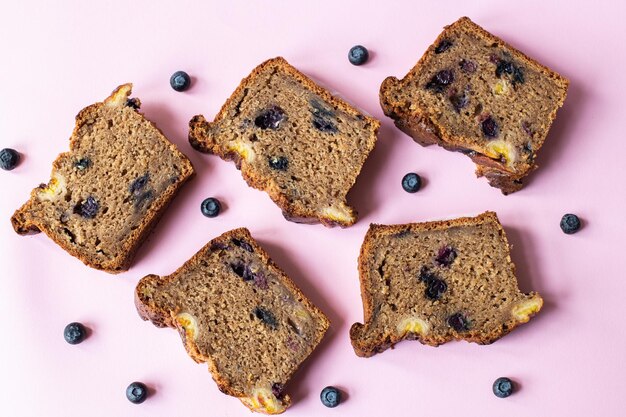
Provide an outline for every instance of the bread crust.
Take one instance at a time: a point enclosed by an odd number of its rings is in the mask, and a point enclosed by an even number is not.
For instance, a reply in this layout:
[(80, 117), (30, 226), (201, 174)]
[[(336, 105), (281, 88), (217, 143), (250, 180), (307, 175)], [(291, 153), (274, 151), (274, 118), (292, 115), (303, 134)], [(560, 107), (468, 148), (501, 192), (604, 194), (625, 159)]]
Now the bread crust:
[[(164, 134), (153, 122), (147, 120), (160, 134), (160, 138), (179, 159), (183, 165), (181, 169), (181, 175), (174, 187), (170, 187), (153, 202), (139, 226), (131, 232), (128, 239), (124, 242), (123, 249), (124, 256), (117, 257), (111, 262), (102, 262), (95, 257), (90, 257), (87, 253), (79, 251), (75, 246), (68, 244), (66, 240), (56, 239), (57, 235), (49, 227), (47, 223), (38, 221), (30, 215), (33, 203), (37, 196), (38, 188), (33, 189), (29, 200), (12, 215), (11, 222), (16, 233), (23, 235), (35, 234), (43, 231), (46, 235), (67, 252), (80, 260), (88, 266), (111, 273), (118, 273), (128, 270), (136, 252), (159, 221), (169, 205), (181, 188), (194, 174), (194, 169), (187, 157), (178, 150), (175, 145), (168, 141)], [(70, 151), (59, 155), (53, 163), (52, 174), (60, 167), (61, 160), (75, 149), (78, 144), (80, 127), (88, 121), (91, 117), (96, 115), (99, 108), (106, 105), (117, 105), (121, 102), (125, 103), (132, 91), (132, 84), (128, 83), (117, 87), (108, 98), (101, 102), (93, 104), (81, 110), (76, 117), (76, 124), (70, 139)]]
[[(247, 163), (238, 153), (225, 151), (216, 141), (213, 136), (215, 126), (224, 119), (228, 117), (228, 110), (239, 102), (241, 102), (247, 93), (247, 87), (257, 77), (271, 67), (279, 67), (327, 102), (331, 103), (346, 113), (355, 116), (362, 116), (369, 124), (372, 136), (376, 137), (381, 123), (373, 117), (361, 114), (351, 105), (342, 99), (331, 94), (297, 69), (291, 65), (282, 57), (278, 57), (264, 61), (258, 66), (246, 77), (242, 80), (234, 92), (227, 100), (212, 122), (207, 121), (202, 115), (196, 115), (189, 122), (189, 141), (192, 147), (201, 152), (214, 154), (225, 160), (234, 162), (249, 186), (267, 192), (270, 197), (282, 210), (284, 216), (287, 220), (299, 223), (311, 224), (320, 223), (328, 227), (338, 226), (347, 227), (355, 223), (357, 219), (357, 211), (345, 204), (351, 219), (347, 221), (320, 215), (313, 217), (290, 202), (288, 198), (275, 187), (270, 179), (261, 177), (245, 169)], [(375, 143), (372, 143), (370, 148), (365, 151), (369, 154), (373, 149)]]
[[(566, 91), (569, 85), (569, 80), (521, 52), (503, 40), (491, 34), (473, 22), (467, 17), (463, 17), (452, 24), (445, 27), (443, 31), (411, 70), (400, 80), (395, 77), (387, 77), (380, 86), (379, 97), (381, 106), (385, 115), (393, 119), (396, 126), (423, 146), (437, 144), (449, 150), (460, 151), (468, 154), (476, 165), (476, 174), (478, 178), (484, 176), (492, 187), (498, 188), (506, 195), (519, 190), (523, 187), (523, 179), (538, 167), (535, 163), (527, 164), (517, 171), (509, 167), (505, 164), (468, 147), (466, 140), (462, 137), (452, 135), (438, 126), (435, 118), (430, 116), (430, 109), (418, 108), (410, 109), (399, 106), (394, 103), (389, 93), (395, 87), (399, 86), (407, 80), (413, 79), (420, 72), (427, 61), (435, 52), (436, 46), (447, 37), (449, 31), (459, 26), (467, 26), (469, 31), (486, 40), (501, 47), (509, 49), (514, 57), (526, 61), (525, 64), (531, 66), (544, 75), (551, 78)], [(565, 95), (558, 100), (556, 108), (549, 114), (549, 125), (555, 119), (557, 110), (562, 106), (565, 99)], [(535, 152), (539, 150), (545, 140), (544, 136), (537, 144)]]

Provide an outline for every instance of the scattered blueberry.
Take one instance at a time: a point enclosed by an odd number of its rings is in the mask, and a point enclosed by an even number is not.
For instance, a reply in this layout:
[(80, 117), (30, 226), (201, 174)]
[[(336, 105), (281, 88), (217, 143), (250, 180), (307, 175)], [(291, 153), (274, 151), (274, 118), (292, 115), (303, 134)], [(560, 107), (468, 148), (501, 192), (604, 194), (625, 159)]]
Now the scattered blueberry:
[(270, 157), (269, 156), (268, 161), (270, 168), (281, 171), (283, 171), (287, 170), (288, 166), (288, 160), (287, 158), (282, 156), (278, 157), (274, 156), (275, 157)]
[(69, 324), (64, 328), (64, 338), (66, 342), (73, 345), (81, 343), (85, 339), (86, 335), (86, 328), (81, 323), (73, 322)]
[(457, 252), (452, 246), (446, 245), (439, 249), (438, 253), (435, 260), (439, 265), (447, 267), (451, 265), (457, 257)]
[(425, 266), (423, 266), (420, 271), (419, 278), (419, 280), (427, 284), (434, 280), (438, 279), (437, 275), (432, 272), (431, 272), (429, 268)]
[(140, 382), (133, 382), (127, 387), (126, 392), (126, 396), (129, 401), (135, 404), (139, 404), (145, 401), (146, 397), (147, 399), (148, 391), (146, 385)]
[(427, 84), (426, 87), (427, 89), (431, 89), (439, 93), (443, 92), (449, 84), (450, 85), (454, 80), (454, 75), (453, 71), (445, 69), (447, 70), (442, 70), (436, 73)]
[(275, 130), (279, 128), (281, 123), (285, 117), (285, 113), (280, 107), (276, 106), (272, 106), (262, 111), (256, 118), (254, 122), (256, 126), (264, 130), (267, 129)]
[(455, 331), (460, 332), (465, 331), (469, 329), (469, 323), (466, 317), (461, 313), (455, 313), (449, 317), (447, 321), (448, 325), (454, 329)]
[(500, 398), (505, 398), (509, 396), (513, 393), (514, 389), (512, 380), (506, 377), (500, 377), (494, 381), (492, 388), (495, 395)]
[(131, 98), (127, 100), (126, 105), (128, 107), (130, 107), (136, 110), (138, 110), (139, 109), (141, 104), (138, 98)]
[(0, 151), (0, 168), (7, 171), (12, 170), (16, 167), (19, 162), (20, 158), (20, 154), (13, 149), (9, 148), (5, 148)]
[(499, 60), (497, 64), (495, 74), (499, 79), (503, 74), (507, 74), (512, 76), (512, 80), (514, 84), (518, 83), (523, 84), (525, 80), (523, 69), (519, 67), (510, 61), (504, 60)]
[(274, 315), (269, 311), (261, 307), (256, 307), (253, 311), (254, 316), (260, 320), (274, 330), (278, 327), (278, 323)]
[(407, 173), (402, 179), (402, 187), (406, 192), (410, 193), (414, 193), (420, 190), (421, 186), (421, 178), (418, 174), (414, 173)]
[(439, 43), (435, 49), (435, 53), (438, 54), (440, 54), (448, 50), (453, 44), (454, 43), (449, 40), (445, 39)]
[(474, 61), (462, 59), (459, 63), (459, 65), (462, 71), (468, 74), (471, 74), (475, 72), (477, 68), (477, 64)]
[(581, 222), (578, 216), (574, 214), (565, 214), (562, 218), (560, 222), (560, 226), (563, 232), (567, 234), (571, 234), (575, 233), (579, 230), (581, 226)]
[(314, 127), (319, 130), (325, 133), (337, 133), (337, 127), (333, 121), (335, 117), (335, 113), (331, 110), (323, 106), (319, 101), (315, 100), (311, 100), (310, 102), (313, 119), (312, 122)]
[(369, 52), (365, 47), (361, 45), (353, 46), (349, 51), (348, 57), (351, 64), (359, 66), (367, 62), (369, 56)]
[(442, 280), (435, 278), (429, 281), (425, 292), (426, 297), (432, 300), (436, 300), (440, 298), (447, 289), (447, 284)]
[(87, 199), (75, 205), (74, 209), (74, 213), (88, 219), (94, 219), (99, 209), (99, 204), (97, 200), (93, 196), (89, 196)]
[(137, 178), (130, 184), (129, 188), (129, 192), (134, 195), (139, 193), (147, 184), (149, 180), (149, 173), (147, 173), (142, 176)]
[(489, 138), (494, 138), (498, 136), (499, 132), (499, 128), (497, 122), (490, 116), (486, 117), (481, 123), (481, 128), (484, 135)]
[(201, 206), (201, 211), (204, 216), (212, 218), (218, 216), (220, 212), (221, 208), (220, 202), (216, 198), (210, 197), (202, 201)]
[(91, 160), (88, 158), (84, 157), (75, 162), (74, 165), (78, 170), (83, 171), (91, 166), (92, 164)]
[(191, 78), (186, 72), (182, 71), (177, 71), (171, 76), (170, 80), (170, 84), (172, 88), (176, 91), (181, 92), (187, 90), (190, 86), (191, 82)]
[(321, 391), (320, 398), (323, 405), (330, 408), (333, 408), (340, 404), (341, 400), (341, 392), (336, 388), (331, 386), (327, 386)]
[(235, 246), (240, 247), (245, 250), (251, 253), (255, 252), (254, 251), (253, 247), (247, 242), (245, 240), (233, 238), (231, 241)]

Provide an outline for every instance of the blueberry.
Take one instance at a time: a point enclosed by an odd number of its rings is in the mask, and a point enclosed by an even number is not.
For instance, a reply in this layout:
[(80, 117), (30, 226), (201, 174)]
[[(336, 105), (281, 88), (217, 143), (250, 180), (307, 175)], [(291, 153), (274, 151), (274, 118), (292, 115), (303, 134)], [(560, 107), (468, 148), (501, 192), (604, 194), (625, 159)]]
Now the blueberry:
[(565, 214), (562, 218), (560, 222), (560, 226), (563, 232), (567, 234), (574, 234), (579, 230), (581, 226), (581, 222), (578, 216), (574, 214)]
[(126, 392), (126, 396), (129, 401), (135, 404), (139, 404), (145, 401), (148, 394), (148, 390), (146, 385), (140, 382), (133, 382), (127, 387)]
[(427, 284), (428, 284), (434, 280), (438, 279), (437, 275), (431, 272), (428, 267), (424, 266), (420, 269), (419, 280)]
[(481, 128), (484, 135), (489, 138), (494, 138), (498, 136), (499, 132), (499, 128), (497, 122), (490, 116), (489, 116), (481, 122)]
[(283, 397), (284, 393), (283, 394), (284, 386), (282, 383), (273, 383), (271, 387), (271, 391), (273, 395), (277, 398), (281, 399)]
[(139, 109), (141, 104), (138, 98), (129, 98), (131, 99), (127, 99), (126, 106), (134, 109), (137, 110)]
[(460, 332), (465, 331), (469, 329), (469, 323), (466, 317), (461, 313), (455, 313), (449, 317), (447, 321), (448, 325), (454, 329), (455, 331)]
[(85, 157), (80, 159), (74, 163), (74, 167), (81, 171), (83, 171), (91, 166), (92, 164), (91, 160), (88, 158)]
[(138, 194), (147, 184), (149, 180), (149, 173), (147, 173), (142, 176), (137, 178), (130, 184), (129, 188), (129, 192), (132, 194)]
[(204, 216), (212, 218), (218, 216), (220, 212), (221, 208), (220, 202), (216, 198), (210, 197), (202, 201), (201, 206), (201, 211)]
[(439, 265), (447, 267), (451, 265), (456, 258), (457, 254), (456, 250), (452, 247), (447, 245), (440, 248), (436, 257), (435, 260)]
[(449, 40), (445, 39), (439, 43), (435, 49), (435, 53), (438, 54), (440, 54), (448, 50), (453, 44), (454, 43)]
[(240, 261), (235, 263), (231, 263), (230, 266), (233, 272), (239, 276), (245, 281), (255, 280), (255, 275), (251, 270), (249, 266)]
[(69, 324), (64, 328), (64, 337), (67, 343), (74, 345), (81, 343), (85, 339), (86, 335), (86, 328), (81, 323), (73, 322)]
[(288, 166), (288, 160), (287, 158), (282, 156), (278, 157), (274, 156), (275, 157), (269, 157), (268, 159), (269, 167), (275, 170), (283, 171), (287, 170)]
[(514, 70), (514, 67), (512, 62), (504, 60), (501, 60), (497, 65), (495, 75), (500, 78), (503, 74), (513, 74)]
[(476, 71), (477, 67), (476, 63), (470, 60), (467, 60), (463, 59), (459, 62), (459, 66), (464, 73), (470, 74), (474, 73)]
[(176, 91), (181, 92), (187, 90), (190, 86), (191, 82), (191, 78), (186, 72), (182, 71), (178, 71), (171, 75), (170, 82), (170, 86)]
[(468, 93), (465, 92), (457, 94), (452, 94), (449, 98), (449, 99), (457, 113), (459, 113), (461, 109), (465, 108), (469, 103), (469, 98)]
[(410, 193), (414, 193), (420, 190), (421, 186), (421, 178), (418, 174), (414, 173), (407, 173), (402, 179), (402, 187), (406, 192)]
[(261, 307), (256, 307), (253, 311), (254, 316), (272, 329), (276, 330), (278, 323), (274, 315), (270, 311), (265, 309)]
[(495, 395), (500, 398), (505, 398), (509, 396), (513, 393), (514, 389), (512, 380), (506, 377), (500, 377), (494, 381), (492, 388)]
[(334, 111), (326, 108), (323, 104), (316, 100), (311, 100), (310, 103), (312, 115), (312, 123), (315, 128), (325, 133), (337, 133), (337, 128), (334, 122), (335, 115)]
[(326, 386), (321, 392), (320, 397), (322, 404), (329, 408), (333, 408), (340, 404), (341, 400), (341, 392), (336, 388), (332, 386)]
[(447, 289), (447, 284), (442, 280), (436, 278), (431, 280), (430, 281), (425, 291), (426, 297), (432, 300), (436, 300), (440, 298)]
[(369, 52), (364, 46), (360, 45), (355, 45), (357, 46), (352, 47), (349, 51), (348, 57), (351, 64), (358, 66), (366, 63), (369, 57)]
[(0, 168), (7, 171), (12, 170), (16, 167), (19, 162), (20, 158), (20, 154), (13, 149), (9, 148), (5, 148), (0, 151)]
[(267, 129), (275, 130), (279, 128), (281, 123), (285, 117), (285, 113), (280, 107), (276, 106), (271, 106), (264, 110), (256, 117), (254, 122), (256, 126), (264, 130)]
[(99, 209), (99, 204), (97, 200), (93, 196), (89, 196), (87, 199), (75, 205), (74, 209), (74, 213), (88, 219), (94, 219)]
[(254, 251), (253, 247), (247, 242), (241, 239), (232, 238), (231, 241), (235, 246), (240, 247), (245, 250), (251, 253), (255, 252)]
[(434, 91), (440, 93), (444, 91), (448, 85), (454, 82), (454, 75), (453, 71), (445, 69), (447, 70), (442, 70), (436, 73), (426, 85), (426, 88)]

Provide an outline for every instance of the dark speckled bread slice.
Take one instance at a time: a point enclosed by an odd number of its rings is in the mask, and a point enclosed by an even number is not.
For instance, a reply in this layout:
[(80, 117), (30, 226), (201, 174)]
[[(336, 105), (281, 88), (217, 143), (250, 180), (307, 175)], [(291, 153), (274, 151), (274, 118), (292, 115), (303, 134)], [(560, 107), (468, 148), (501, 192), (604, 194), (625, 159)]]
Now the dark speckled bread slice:
[(463, 17), (445, 29), (410, 72), (402, 80), (390, 76), (381, 84), (380, 101), (385, 114), (393, 119), (398, 127), (422, 145), (438, 144), (447, 149), (465, 153), (476, 163), (478, 176), (485, 176), (491, 185), (500, 189), (505, 195), (523, 187), (523, 179), (536, 167), (535, 158), (545, 139), (558, 110), (564, 102), (569, 82), (562, 76), (528, 57), (474, 23), (468, 17)]
[(505, 233), (494, 212), (487, 212), (476, 217), (423, 223), (390, 226), (371, 225), (361, 249), (359, 265), (365, 324), (355, 323), (350, 330), (351, 343), (358, 356), (368, 357), (385, 350), (399, 341), (417, 339), (422, 343), (434, 346), (453, 340), (464, 340), (481, 344), (489, 344), (503, 336), (519, 325), (526, 322), (541, 309), (544, 300), (536, 293), (523, 294), (518, 288)]
[(319, 344), (329, 325), (327, 317), (307, 299), (295, 285), (273, 262), (268, 255), (254, 240), (247, 229), (239, 228), (228, 232), (211, 241), (172, 275), (161, 277), (150, 275), (140, 280), (135, 292), (135, 302), (140, 316), (158, 326), (168, 326), (177, 329), (190, 356), (197, 362), (206, 362), (213, 377), (222, 392), (237, 397), (251, 410), (269, 414), (282, 413), (291, 403), (284, 389), (291, 376)]
[(66, 251), (92, 267), (114, 273), (127, 270), (137, 249), (155, 225), (180, 188), (194, 173), (191, 163), (161, 132), (155, 125), (138, 112), (140, 100), (128, 99), (133, 85), (126, 84), (119, 87), (103, 102), (88, 106), (77, 115), (75, 128), (70, 140), (70, 151), (59, 155), (54, 162), (50, 181), (33, 190), (30, 198), (11, 218), (15, 231), (20, 234), (44, 232)]
[(346, 195), (353, 185), (365, 161), (375, 144), (379, 121), (363, 114), (344, 101), (330, 94), (280, 57), (263, 62), (242, 82), (225, 104), (213, 122), (209, 122), (202, 116), (195, 116), (190, 122), (189, 140), (193, 147), (201, 151), (215, 154), (226, 160), (233, 160), (250, 186), (267, 192), (289, 220), (306, 223), (322, 223), (327, 226), (351, 226), (356, 220), (356, 212), (346, 203)]

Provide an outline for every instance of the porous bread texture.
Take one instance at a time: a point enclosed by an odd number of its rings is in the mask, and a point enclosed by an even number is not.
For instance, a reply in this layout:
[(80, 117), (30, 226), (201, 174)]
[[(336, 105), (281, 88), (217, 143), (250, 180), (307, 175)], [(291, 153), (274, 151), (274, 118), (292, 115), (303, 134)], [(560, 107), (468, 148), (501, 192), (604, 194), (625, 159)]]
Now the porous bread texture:
[(129, 99), (133, 84), (125, 84), (118, 87), (105, 101), (88, 106), (77, 115), (75, 128), (70, 139), (70, 151), (59, 155), (54, 162), (50, 181), (34, 189), (29, 200), (10, 218), (15, 231), (20, 234), (30, 234), (42, 231), (66, 251), (91, 267), (113, 273), (117, 273), (128, 269), (136, 251), (155, 225), (180, 188), (194, 173), (191, 163), (162, 133), (155, 125), (138, 112), (140, 102), (137, 98)]
[(543, 301), (539, 294), (532, 292), (528, 294), (521, 293), (518, 287), (505, 233), (495, 213), (487, 211), (479, 216), (432, 222), (388, 226), (372, 224), (365, 237), (359, 259), (359, 269), (365, 324), (355, 323), (350, 330), (350, 338), (357, 356), (368, 357), (383, 351), (402, 340), (418, 340), (424, 344), (435, 346), (453, 340), (464, 340), (481, 344), (492, 343), (529, 319), (541, 309)]
[[(449, 150), (464, 152), (476, 163), (476, 174), (487, 178), (490, 184), (506, 194), (519, 190), (523, 185), (523, 178), (536, 168), (535, 158), (545, 139), (558, 110), (565, 101), (569, 80), (535, 61), (474, 23), (468, 17), (463, 17), (445, 29), (408, 74), (402, 80), (392, 77), (385, 78), (380, 89), (380, 101), (384, 113), (393, 119), (397, 127), (409, 135), (420, 145), (437, 144)], [(483, 123), (496, 123), (487, 127), (487, 135), (483, 129)]]
[(322, 223), (327, 226), (338, 225), (344, 227), (354, 224), (357, 218), (355, 210), (347, 204), (346, 195), (354, 184), (367, 157), (375, 145), (379, 121), (363, 114), (344, 101), (330, 94), (292, 66), (283, 57), (267, 60), (257, 67), (243, 80), (212, 122), (208, 122), (202, 115), (195, 116), (190, 122), (189, 140), (193, 147), (201, 151), (218, 155), (225, 160), (233, 160), (250, 186), (267, 192), (272, 200), (279, 206), (288, 220), (304, 223)]
[(214, 379), (223, 393), (237, 397), (253, 411), (269, 414), (282, 413), (291, 403), (284, 389), (292, 375), (320, 342), (329, 326), (328, 318), (309, 301), (252, 237), (247, 229), (241, 228), (227, 232), (211, 241), (173, 274), (165, 277), (149, 275), (140, 280), (135, 290), (135, 303), (140, 316), (160, 327), (167, 326), (178, 330), (188, 353), (197, 363), (206, 362)]

